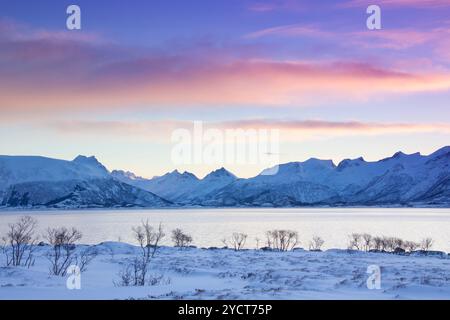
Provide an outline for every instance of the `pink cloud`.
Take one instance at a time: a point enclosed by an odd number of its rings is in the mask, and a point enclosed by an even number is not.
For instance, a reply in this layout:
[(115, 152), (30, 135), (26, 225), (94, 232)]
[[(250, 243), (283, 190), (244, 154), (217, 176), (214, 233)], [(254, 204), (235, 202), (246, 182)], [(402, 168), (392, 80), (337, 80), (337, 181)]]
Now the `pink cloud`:
[[(442, 123), (386, 123), (351, 121), (299, 120), (291, 120), (287, 121), (279, 120), (258, 119), (254, 120), (241, 120), (218, 122), (207, 122), (203, 123), (204, 130), (211, 129), (225, 130), (229, 129), (258, 130), (264, 129), (269, 130), (280, 130), (283, 140), (296, 140), (320, 136), (335, 136), (372, 135), (399, 134), (426, 133), (437, 133), (450, 134), (450, 124)], [(161, 141), (170, 142), (172, 131), (182, 128), (189, 130), (193, 129), (194, 122), (190, 121), (170, 120), (161, 120), (157, 121), (67, 121), (46, 123), (45, 128), (57, 131), (61, 134), (92, 135), (101, 136), (130, 137), (142, 139), (151, 139)]]
[(291, 37), (307, 37), (334, 42), (344, 38), (349, 43), (356, 44), (368, 48), (407, 49), (416, 46), (422, 45), (428, 42), (433, 41), (438, 42), (448, 35), (447, 29), (437, 28), (430, 30), (400, 29), (384, 29), (376, 32), (367, 30), (368, 31), (351, 32), (353, 31), (329, 31), (321, 29), (317, 27), (305, 25), (283, 25), (259, 30), (245, 35), (245, 38), (252, 39), (272, 36)]
[[(0, 112), (4, 115), (9, 113), (42, 112), (60, 113), (94, 109), (101, 110), (138, 108), (154, 108), (204, 106), (261, 106), (330, 104), (339, 101), (367, 100), (376, 95), (446, 90), (450, 89), (450, 74), (444, 70), (420, 72), (401, 72), (369, 64), (343, 61), (293, 61), (266, 59), (253, 59), (247, 55), (232, 54), (208, 47), (204, 50), (198, 47), (191, 51), (185, 50), (177, 55), (146, 50), (133, 50), (103, 42), (99, 44), (81, 39), (67, 40), (65, 36), (47, 33), (23, 37), (3, 37), (0, 28), (0, 62), (2, 66), (0, 77)], [(301, 33), (317, 33), (315, 29), (295, 29)]]

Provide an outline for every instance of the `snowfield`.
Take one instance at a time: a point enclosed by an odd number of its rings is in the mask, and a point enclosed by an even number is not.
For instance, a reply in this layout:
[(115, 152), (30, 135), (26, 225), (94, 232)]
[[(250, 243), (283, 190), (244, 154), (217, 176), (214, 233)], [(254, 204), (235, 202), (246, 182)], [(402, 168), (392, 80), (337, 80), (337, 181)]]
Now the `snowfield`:
[[(313, 252), (301, 250), (286, 252), (277, 252), (257, 250), (245, 250), (236, 252), (228, 249), (207, 249), (162, 247), (152, 261), (150, 273), (163, 278), (157, 285), (141, 287), (122, 287), (115, 285), (119, 280), (119, 272), (127, 261), (139, 253), (140, 248), (128, 244), (116, 242), (107, 242), (94, 246), (99, 254), (85, 272), (81, 274), (81, 290), (70, 290), (66, 288), (67, 277), (50, 276), (48, 271), (49, 263), (45, 256), (48, 246), (42, 246), (37, 249), (35, 265), (29, 269), (22, 267), (4, 267), (4, 256), (0, 254), (0, 299), (260, 299), (450, 299), (450, 259), (448, 255), (423, 256), (419, 255), (398, 255), (383, 253), (369, 253), (334, 249), (323, 252)], [(381, 290), (368, 290), (366, 283), (368, 277), (367, 270), (369, 265), (378, 265), (381, 269)], [(83, 250), (86, 246), (78, 246), (76, 250)]]

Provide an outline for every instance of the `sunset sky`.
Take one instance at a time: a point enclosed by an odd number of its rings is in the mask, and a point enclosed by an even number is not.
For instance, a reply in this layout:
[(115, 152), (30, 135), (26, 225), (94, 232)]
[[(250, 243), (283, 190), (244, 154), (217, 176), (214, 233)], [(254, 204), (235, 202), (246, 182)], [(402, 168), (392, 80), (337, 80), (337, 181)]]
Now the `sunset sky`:
[[(303, 161), (311, 157), (338, 161), (362, 156), (367, 160), (377, 160), (399, 151), (429, 153), (450, 143), (450, 0), (322, 0), (288, 0), (268, 1), (246, 0), (70, 0), (0, 0), (0, 154), (19, 155), (39, 155), (70, 160), (79, 154), (94, 155), (110, 169), (125, 169), (146, 177), (163, 174), (176, 168), (190, 171), (201, 177), (221, 164), (176, 166), (171, 160), (171, 132), (179, 127), (192, 128), (192, 121), (204, 121), (206, 125), (219, 128), (272, 128), (281, 130), (280, 162)], [(81, 7), (82, 30), (72, 31), (66, 29), (66, 7), (74, 3)], [(369, 4), (378, 4), (382, 10), (382, 30), (368, 30), (366, 9)], [(257, 166), (226, 165), (227, 169), (242, 177), (257, 175), (262, 168)]]

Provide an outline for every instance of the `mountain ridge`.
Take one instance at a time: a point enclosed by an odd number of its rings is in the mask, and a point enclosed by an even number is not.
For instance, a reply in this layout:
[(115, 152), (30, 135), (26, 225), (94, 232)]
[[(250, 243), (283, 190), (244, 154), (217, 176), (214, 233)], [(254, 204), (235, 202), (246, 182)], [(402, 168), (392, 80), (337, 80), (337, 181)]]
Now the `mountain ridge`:
[[(38, 206), (69, 207), (164, 207), (168, 206), (241, 207), (286, 207), (309, 206), (433, 206), (450, 207), (450, 146), (445, 146), (428, 155), (417, 153), (407, 154), (397, 151), (393, 156), (375, 161), (366, 161), (363, 157), (342, 160), (337, 165), (331, 160), (312, 158), (302, 162), (290, 162), (278, 165), (275, 172), (272, 167), (264, 170), (258, 175), (250, 178), (239, 178), (223, 167), (211, 172), (201, 179), (187, 171), (182, 173), (177, 170), (150, 179), (142, 178), (129, 171), (117, 170), (110, 171), (94, 157), (79, 156), (71, 161), (47, 158), (38, 156), (0, 156), (0, 204), (4, 207)], [(269, 171), (277, 174), (266, 175)]]

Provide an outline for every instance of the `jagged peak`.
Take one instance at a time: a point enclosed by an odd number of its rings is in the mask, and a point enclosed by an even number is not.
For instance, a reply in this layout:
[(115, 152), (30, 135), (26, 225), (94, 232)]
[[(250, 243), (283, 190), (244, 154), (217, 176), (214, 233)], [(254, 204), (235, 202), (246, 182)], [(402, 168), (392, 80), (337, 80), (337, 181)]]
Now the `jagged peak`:
[(169, 177), (173, 176), (183, 178), (193, 178), (197, 180), (199, 179), (193, 174), (187, 171), (185, 171), (182, 173), (177, 169), (176, 169), (171, 172), (167, 173), (161, 177)]
[(399, 158), (404, 156), (408, 156), (406, 154), (401, 151), (399, 151), (395, 153), (392, 157), (393, 158)]
[(139, 176), (138, 176), (132, 172), (128, 171), (120, 170), (113, 170), (111, 173), (111, 175), (116, 176), (122, 176), (128, 178), (132, 180), (138, 180), (145, 179)]
[(337, 167), (338, 170), (340, 170), (344, 169), (348, 167), (359, 166), (364, 163), (366, 163), (365, 159), (362, 157), (358, 157), (360, 158), (352, 159), (345, 159), (340, 162)]
[(73, 162), (80, 163), (85, 163), (94, 164), (92, 163), (100, 164), (100, 163), (95, 156), (90, 156), (78, 155), (73, 161)]
[(206, 175), (204, 179), (210, 178), (213, 177), (228, 177), (237, 178), (234, 174), (227, 170), (223, 167), (219, 169), (213, 171), (207, 175)]
[(93, 167), (99, 168), (107, 172), (108, 171), (104, 165), (98, 161), (96, 157), (94, 156), (87, 157), (87, 156), (82, 155), (78, 155), (72, 162), (79, 164), (85, 165)]
[(422, 157), (421, 153), (419, 152), (414, 153), (410, 154), (407, 154), (401, 151), (397, 151), (392, 157), (389, 157), (379, 160), (379, 162), (385, 162), (393, 159), (410, 158), (418, 157)]

